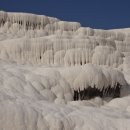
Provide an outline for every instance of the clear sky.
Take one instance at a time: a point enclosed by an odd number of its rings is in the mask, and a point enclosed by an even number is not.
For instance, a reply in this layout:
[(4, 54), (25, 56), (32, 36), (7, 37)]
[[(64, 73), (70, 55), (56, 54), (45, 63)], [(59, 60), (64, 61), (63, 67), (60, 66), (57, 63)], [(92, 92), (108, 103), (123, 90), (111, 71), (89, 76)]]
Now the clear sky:
[(116, 28), (121, 28), (130, 27), (130, 0), (0, 0), (0, 10), (8, 11), (13, 12), (28, 12), (33, 13), (46, 15), (59, 18), (59, 19), (67, 21), (75, 21), (80, 22), (82, 26), (90, 27), (95, 28), (107, 29)]

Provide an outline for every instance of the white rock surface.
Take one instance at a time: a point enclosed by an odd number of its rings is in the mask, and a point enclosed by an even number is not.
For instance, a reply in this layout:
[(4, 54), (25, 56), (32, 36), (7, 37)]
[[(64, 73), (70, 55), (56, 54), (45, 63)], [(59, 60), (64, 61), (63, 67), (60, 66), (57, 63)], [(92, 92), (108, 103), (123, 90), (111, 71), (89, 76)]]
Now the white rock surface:
[[(130, 83), (130, 29), (108, 30), (103, 30), (93, 29), (86, 27), (81, 27), (80, 23), (60, 21), (59, 19), (45, 16), (23, 13), (8, 13), (0, 10), (0, 130), (130, 130), (130, 88), (128, 83)], [(78, 101), (73, 101), (73, 89), (83, 89), (89, 86), (93, 87), (95, 84), (98, 89), (109, 86), (113, 87), (118, 82), (122, 85), (121, 98), (111, 99), (102, 99), (98, 97), (90, 100)]]

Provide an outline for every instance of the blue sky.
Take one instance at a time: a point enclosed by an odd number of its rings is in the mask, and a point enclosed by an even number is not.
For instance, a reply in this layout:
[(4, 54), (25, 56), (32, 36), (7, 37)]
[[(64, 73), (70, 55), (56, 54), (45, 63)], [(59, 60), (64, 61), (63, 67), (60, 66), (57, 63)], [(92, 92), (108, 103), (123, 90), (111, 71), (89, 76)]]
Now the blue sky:
[(46, 15), (59, 18), (59, 19), (69, 21), (75, 21), (80, 22), (82, 26), (90, 27), (95, 28), (107, 29), (116, 28), (123, 28), (130, 27), (130, 0), (0, 0), (0, 10), (8, 11), (13, 12), (28, 12), (33, 13)]

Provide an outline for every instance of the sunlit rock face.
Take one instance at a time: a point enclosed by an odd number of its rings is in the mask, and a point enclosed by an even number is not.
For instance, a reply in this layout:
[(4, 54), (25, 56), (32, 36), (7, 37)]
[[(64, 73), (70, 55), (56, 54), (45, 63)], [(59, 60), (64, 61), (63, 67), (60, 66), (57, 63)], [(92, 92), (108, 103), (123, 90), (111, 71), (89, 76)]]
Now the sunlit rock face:
[[(0, 11), (0, 120), (0, 130), (81, 130), (130, 130), (130, 91), (129, 87), (130, 79), (130, 29), (106, 30), (93, 29), (88, 27), (83, 27), (77, 22), (72, 22), (62, 21), (56, 18), (26, 13), (12, 13)], [(114, 98), (108, 103), (110, 97)]]
[(58, 19), (40, 15), (29, 14), (23, 13), (9, 13), (1, 11), (0, 14), (0, 31), (1, 35), (0, 40), (0, 57), (4, 59), (9, 59), (13, 60), (17, 62), (26, 63), (40, 64), (51, 65), (57, 65), (68, 66), (83, 65), (87, 63), (91, 63), (99, 65), (103, 65), (112, 66), (118, 68), (123, 62), (124, 52), (128, 52), (130, 50), (129, 45), (129, 36), (128, 34), (110, 30), (109, 31), (103, 30), (98, 30), (85, 27), (81, 27), (80, 23), (74, 22), (67, 22), (58, 20)]
[[(58, 20), (58, 19), (40, 15), (29, 14), (25, 13), (9, 13), (1, 11), (0, 14), (0, 30), (1, 34), (0, 49), (0, 58), (10, 60), (16, 61), (18, 63), (26, 63), (46, 65), (57, 66), (71, 67), (76, 66), (83, 66), (90, 63), (97, 65), (101, 65), (116, 68), (121, 67), (123, 63), (123, 59), (125, 56), (125, 52), (129, 52), (129, 35), (125, 33), (112, 30), (107, 31), (105, 30), (98, 30), (89, 28), (81, 27), (80, 23), (74, 22), (67, 22)], [(105, 86), (98, 86), (98, 88), (103, 88), (103, 90), (94, 90), (99, 92), (98, 96), (107, 94), (101, 94), (106, 89)], [(110, 84), (106, 87), (112, 87)], [(90, 88), (93, 88), (93, 86), (89, 85)], [(91, 71), (89, 75), (93, 74)], [(81, 87), (86, 88), (84, 85)], [(114, 85), (118, 84), (118, 81)], [(88, 78), (86, 77), (85, 81)], [(97, 84), (94, 85), (97, 86)], [(94, 95), (97, 96), (97, 94)], [(93, 79), (94, 75), (92, 78)], [(103, 80), (105, 79), (100, 79)]]

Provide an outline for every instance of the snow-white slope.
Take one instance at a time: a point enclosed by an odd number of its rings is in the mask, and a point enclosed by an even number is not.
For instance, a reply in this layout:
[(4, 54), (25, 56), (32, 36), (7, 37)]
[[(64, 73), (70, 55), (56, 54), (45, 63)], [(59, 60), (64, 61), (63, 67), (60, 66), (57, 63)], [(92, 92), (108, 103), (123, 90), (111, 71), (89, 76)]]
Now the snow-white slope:
[[(129, 29), (111, 30), (100, 30), (83, 27), (81, 27), (80, 23), (74, 22), (69, 22), (61, 21), (58, 19), (50, 17), (23, 13), (9, 13), (0, 11), (0, 130), (130, 130), (130, 89), (129, 85), (130, 81), (130, 36)], [(96, 84), (96, 88), (101, 89), (109, 86), (113, 87), (117, 82), (122, 85), (121, 94), (121, 98), (111, 99), (102, 99), (98, 97), (90, 100), (77, 101), (73, 101), (74, 90), (82, 90), (89, 86), (94, 87)]]

